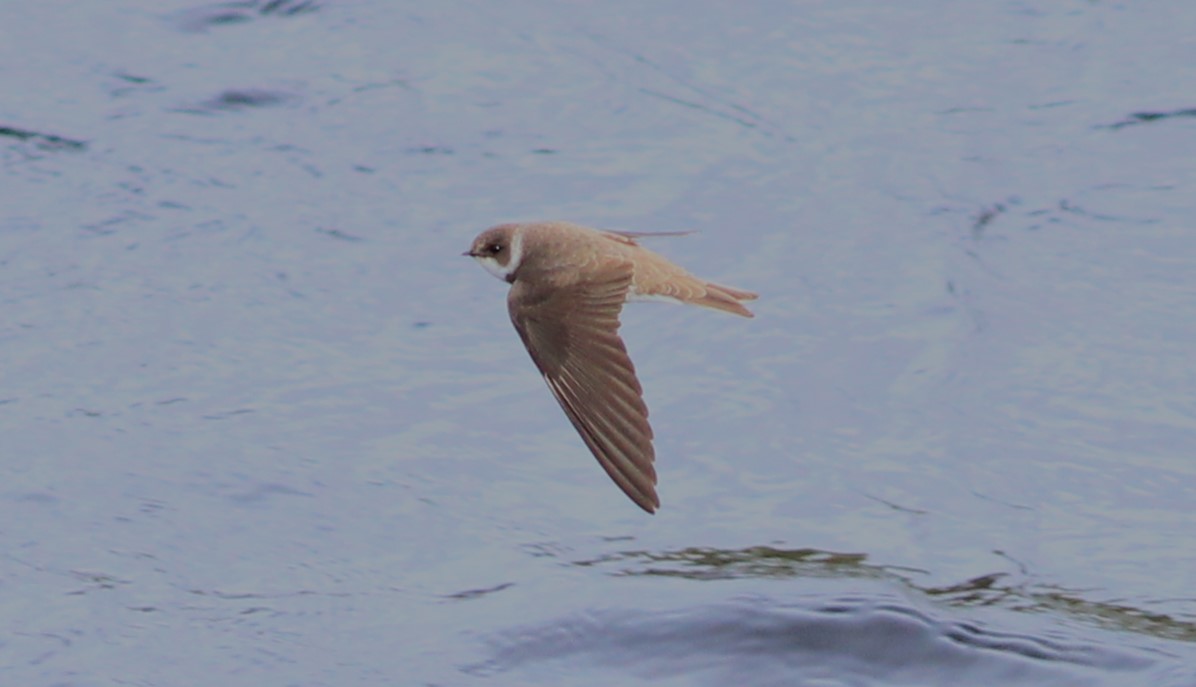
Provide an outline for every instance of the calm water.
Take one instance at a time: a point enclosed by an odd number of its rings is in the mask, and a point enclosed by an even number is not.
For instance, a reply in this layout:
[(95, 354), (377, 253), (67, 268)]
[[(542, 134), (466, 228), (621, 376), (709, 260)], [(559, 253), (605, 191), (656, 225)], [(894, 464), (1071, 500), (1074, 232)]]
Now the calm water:
[[(87, 5), (13, 3), (0, 26), (0, 436), (0, 683), (16, 685), (1096, 685), (1196, 686), (1196, 46), (1192, 3), (850, 2), (642, 3), (283, 1), (216, 4), (126, 0)], [(646, 517), (609, 483), (542, 386), (506, 317), (504, 287), (459, 255), (477, 231), (500, 220), (562, 218), (614, 229), (698, 232), (651, 245), (706, 277), (761, 292), (755, 320), (649, 303), (626, 309), (623, 328), (653, 412), (664, 510)]]

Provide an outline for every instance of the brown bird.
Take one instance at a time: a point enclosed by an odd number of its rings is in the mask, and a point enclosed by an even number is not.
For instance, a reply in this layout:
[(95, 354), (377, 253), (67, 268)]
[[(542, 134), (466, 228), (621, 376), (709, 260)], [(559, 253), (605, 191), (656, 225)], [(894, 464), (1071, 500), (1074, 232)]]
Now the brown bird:
[(572, 424), (608, 475), (639, 507), (652, 514), (660, 504), (655, 488), (653, 435), (639, 382), (619, 332), (621, 308), (629, 300), (666, 300), (708, 307), (747, 317), (754, 315), (740, 303), (757, 298), (757, 294), (706, 282), (637, 243), (636, 238), (654, 234), (602, 231), (567, 222), (550, 221), (498, 225), (479, 234), (465, 254), (474, 258), (489, 272), (512, 285), (507, 298), (510, 317), (531, 357)]

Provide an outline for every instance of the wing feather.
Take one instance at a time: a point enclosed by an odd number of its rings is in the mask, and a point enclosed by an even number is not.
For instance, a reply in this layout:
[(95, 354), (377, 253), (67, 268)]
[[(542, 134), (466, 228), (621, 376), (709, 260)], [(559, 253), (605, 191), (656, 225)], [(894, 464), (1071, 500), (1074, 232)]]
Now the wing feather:
[(650, 513), (660, 506), (655, 486), (653, 435), (635, 368), (618, 333), (620, 312), (632, 282), (632, 264), (617, 262), (583, 282), (567, 286), (533, 287), (516, 280), (508, 300), (511, 319), (547, 385), (592, 454), (616, 484), (639, 506)]

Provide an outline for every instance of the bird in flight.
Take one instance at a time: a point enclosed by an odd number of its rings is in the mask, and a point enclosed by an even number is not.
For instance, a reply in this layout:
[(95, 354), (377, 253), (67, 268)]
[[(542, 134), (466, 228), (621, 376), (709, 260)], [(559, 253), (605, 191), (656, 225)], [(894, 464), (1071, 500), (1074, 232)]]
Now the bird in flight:
[(655, 487), (653, 433), (635, 369), (618, 332), (622, 307), (628, 300), (665, 300), (708, 307), (746, 317), (754, 316), (741, 302), (756, 299), (757, 294), (704, 281), (638, 243), (636, 238), (655, 234), (602, 231), (567, 222), (501, 223), (479, 234), (466, 253), (496, 277), (509, 283), (508, 311), (515, 328), (558, 403), (594, 456), (619, 488), (641, 508), (651, 514), (661, 505)]

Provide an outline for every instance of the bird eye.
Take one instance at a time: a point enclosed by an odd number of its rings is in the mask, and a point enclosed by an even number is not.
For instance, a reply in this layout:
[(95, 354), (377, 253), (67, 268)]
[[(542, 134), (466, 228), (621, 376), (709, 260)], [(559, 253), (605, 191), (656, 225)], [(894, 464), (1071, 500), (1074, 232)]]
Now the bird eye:
[(499, 244), (491, 244), (487, 246), (487, 251), (493, 254), (497, 254), (501, 252), (504, 248)]

